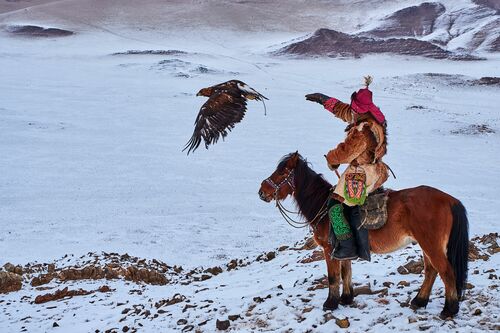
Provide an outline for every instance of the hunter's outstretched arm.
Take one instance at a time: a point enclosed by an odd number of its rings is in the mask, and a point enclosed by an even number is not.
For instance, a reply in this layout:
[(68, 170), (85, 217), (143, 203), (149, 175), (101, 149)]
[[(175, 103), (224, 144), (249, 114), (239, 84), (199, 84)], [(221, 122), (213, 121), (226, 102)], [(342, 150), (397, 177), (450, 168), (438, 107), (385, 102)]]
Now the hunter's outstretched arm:
[(352, 112), (349, 104), (344, 103), (335, 98), (332, 98), (326, 95), (319, 93), (315, 93), (313, 94), (309, 94), (305, 96), (307, 100), (319, 103), (319, 104), (323, 105), (326, 110), (330, 111), (333, 115), (347, 123), (352, 123)]

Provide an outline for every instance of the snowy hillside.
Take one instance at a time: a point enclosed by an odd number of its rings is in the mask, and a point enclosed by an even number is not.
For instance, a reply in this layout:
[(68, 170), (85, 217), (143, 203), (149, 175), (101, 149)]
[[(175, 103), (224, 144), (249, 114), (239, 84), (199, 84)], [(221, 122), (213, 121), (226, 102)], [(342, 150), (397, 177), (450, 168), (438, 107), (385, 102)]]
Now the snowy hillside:
[[(326, 267), (316, 249), (301, 248), (310, 231), (291, 229), (273, 206), (262, 202), (256, 193), (262, 180), (271, 174), (281, 156), (297, 150), (331, 182), (336, 178), (326, 167), (323, 155), (343, 139), (344, 125), (320, 107), (305, 100), (305, 93), (322, 92), (346, 101), (354, 90), (361, 88), (362, 75), (374, 75), (373, 96), (389, 121), (388, 163), (398, 176), (386, 185), (396, 189), (428, 184), (458, 197), (468, 210), (471, 238), (498, 232), (498, 162), (500, 154), (500, 85), (500, 59), (494, 41), (498, 36), (498, 8), (490, 1), (443, 1), (416, 31), (413, 38), (434, 43), (447, 52), (473, 54), (487, 60), (468, 62), (408, 55), (372, 54), (354, 58), (293, 58), (275, 55), (277, 50), (310, 37), (310, 33), (322, 28), (368, 38), (404, 37), (415, 30), (393, 30), (403, 9), (422, 5), (422, 1), (175, 1), (93, 1), (12, 1), (0, 0), (0, 264), (4, 271), (22, 272), (22, 290), (0, 294), (0, 327), (7, 332), (184, 331), (212, 332), (230, 322), (229, 331), (326, 332), (449, 330), (464, 332), (498, 330), (500, 301), (498, 235), (475, 240), (480, 258), (471, 262), (466, 298), (456, 319), (444, 322), (437, 317), (444, 302), (442, 281), (437, 279), (428, 308), (414, 312), (406, 305), (422, 282), (422, 274), (401, 275), (397, 268), (422, 255), (418, 246), (411, 246), (393, 254), (373, 256), (372, 262), (353, 262), (353, 279), (360, 293), (353, 306), (326, 313), (320, 308), (327, 295), (324, 282)], [(221, 143), (188, 156), (180, 151), (192, 133), (194, 120), (205, 98), (195, 96), (199, 89), (234, 78), (246, 82), (269, 98), (266, 117), (262, 105), (251, 101), (245, 118)], [(65, 299), (48, 301), (43, 295), (68, 288)], [(349, 319), (349, 328), (341, 329), (344, 317)], [(85, 273), (70, 270), (87, 266)], [(455, 23), (445, 30), (452, 16)]]

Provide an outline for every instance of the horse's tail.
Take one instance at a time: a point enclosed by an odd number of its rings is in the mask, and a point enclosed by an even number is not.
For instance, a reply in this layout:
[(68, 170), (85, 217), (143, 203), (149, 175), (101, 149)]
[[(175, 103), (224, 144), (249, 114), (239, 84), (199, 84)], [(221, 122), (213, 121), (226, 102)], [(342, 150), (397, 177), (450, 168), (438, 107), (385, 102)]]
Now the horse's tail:
[(466, 209), (460, 201), (458, 201), (451, 206), (451, 211), (453, 218), (453, 223), (447, 246), (447, 257), (454, 270), (456, 282), (456, 289), (458, 298), (461, 298), (467, 280), (468, 266), (469, 239), (468, 230), (468, 222)]

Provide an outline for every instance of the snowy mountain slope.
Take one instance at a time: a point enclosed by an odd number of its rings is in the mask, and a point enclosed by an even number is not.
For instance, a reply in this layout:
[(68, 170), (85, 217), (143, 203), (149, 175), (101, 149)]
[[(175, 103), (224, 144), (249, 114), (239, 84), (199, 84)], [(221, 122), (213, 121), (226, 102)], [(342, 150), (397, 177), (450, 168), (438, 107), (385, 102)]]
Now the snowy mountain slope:
[[(344, 30), (336, 31), (323, 28), (316, 31), (311, 37), (301, 41), (295, 42), (280, 50), (280, 54), (332, 56), (358, 55), (374, 53), (390, 53), (406, 55), (410, 54), (437, 58), (450, 57), (456, 59), (473, 59), (473, 55), (487, 55), (493, 52), (498, 52), (500, 33), (500, 17), (497, 10), (481, 3), (476, 4), (468, 1), (457, 1), (451, 2), (444, 1), (440, 2), (423, 2), (417, 5), (402, 8), (390, 14), (366, 20), (357, 33), (345, 34)], [(317, 44), (324, 44), (319, 50)]]

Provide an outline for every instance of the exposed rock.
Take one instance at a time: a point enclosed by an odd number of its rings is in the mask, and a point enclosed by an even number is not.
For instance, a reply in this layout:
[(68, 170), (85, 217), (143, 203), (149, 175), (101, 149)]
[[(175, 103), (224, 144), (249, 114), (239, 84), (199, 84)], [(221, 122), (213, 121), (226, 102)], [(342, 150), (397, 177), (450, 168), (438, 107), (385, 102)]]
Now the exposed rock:
[(474, 60), (479, 58), (467, 55), (457, 55), (438, 46), (430, 42), (418, 40), (414, 38), (401, 38), (377, 39), (369, 37), (352, 35), (333, 30), (325, 29), (318, 29), (311, 37), (299, 42), (293, 43), (277, 51), (276, 55), (317, 56), (340, 57), (359, 57), (365, 54), (370, 54), (389, 53), (401, 55), (411, 55), (428, 57), (437, 59)]
[(208, 268), (203, 272), (208, 273), (209, 273), (213, 275), (217, 275), (223, 272), (222, 268), (218, 266), (213, 267), (209, 268)]
[(302, 247), (299, 248), (299, 250), (310, 250), (315, 249), (318, 245), (315, 240), (314, 237), (310, 236), (305, 241), (305, 242)]
[(474, 135), (488, 134), (495, 133), (495, 130), (490, 127), (486, 124), (473, 124), (465, 127), (463, 127), (459, 129), (450, 131), (451, 134)]
[(469, 82), (473, 85), (477, 85), (496, 86), (500, 86), (500, 77), (481, 77), (480, 79), (471, 81)]
[(228, 271), (232, 270), (236, 268), (237, 268), (238, 264), (237, 260), (235, 259), (231, 260), (227, 265), (227, 267)]
[(348, 328), (350, 326), (350, 322), (349, 322), (348, 318), (341, 319), (337, 318), (335, 318), (335, 323), (341, 328)]
[(186, 296), (182, 295), (177, 293), (170, 299), (161, 300), (155, 303), (155, 308), (157, 308), (157, 309), (163, 306), (168, 306), (182, 302), (186, 300)]
[(222, 321), (217, 319), (216, 322), (216, 328), (219, 330), (227, 330), (230, 326), (230, 321), (228, 320), (222, 320)]
[(16, 266), (8, 262), (2, 267), (6, 270), (5, 271), (13, 273), (20, 275), (24, 274), (23, 273), (23, 269), (22, 266), (18, 265)]
[(368, 286), (355, 287), (353, 292), (354, 294), (354, 296), (363, 295), (371, 295), (375, 294), (386, 295), (388, 294), (388, 290), (387, 288), (383, 288), (378, 290), (372, 290), (370, 285), (366, 285)]
[(272, 260), (276, 257), (276, 253), (273, 251), (271, 251), (267, 253), (265, 259), (264, 257), (264, 261), (267, 261), (265, 262)]
[(473, 2), (481, 6), (482, 6), (495, 10), (497, 15), (500, 14), (500, 2), (497, 0), (473, 0)]
[(315, 250), (314, 252), (307, 257), (299, 261), (301, 263), (305, 264), (317, 261), (324, 260), (324, 254), (323, 250)]
[(168, 283), (167, 278), (162, 274), (156, 271), (143, 268), (139, 269), (133, 266), (129, 266), (126, 271), (123, 275), (126, 280), (130, 280), (136, 282), (143, 282), (148, 284), (157, 285), (164, 285)]
[(67, 30), (56, 28), (44, 28), (39, 26), (31, 25), (17, 25), (15, 26), (10, 26), (7, 28), (7, 32), (17, 35), (28, 37), (60, 37), (69, 36), (74, 34), (74, 32)]
[(35, 287), (46, 284), (50, 282), (54, 279), (55, 275), (53, 273), (50, 273), (46, 274), (40, 274), (39, 276), (35, 277), (31, 280), (31, 286)]
[(436, 19), (445, 12), (445, 7), (441, 3), (435, 2), (426, 2), (416, 6), (408, 7), (397, 11), (384, 19), (384, 23), (379, 27), (366, 33), (367, 34), (378, 37), (416, 36), (424, 36), (433, 33)]
[(403, 275), (410, 274), (421, 274), (424, 268), (424, 264), (422, 259), (418, 260), (419, 261), (411, 260), (406, 264), (397, 268), (398, 273)]
[(177, 325), (186, 325), (188, 321), (185, 319), (180, 319), (177, 321)]
[(489, 258), (490, 257), (486, 254), (482, 254), (479, 248), (471, 241), (469, 241), (469, 256), (468, 254), (469, 260), (474, 261), (480, 259), (487, 261)]
[(410, 283), (406, 281), (402, 280), (404, 281), (401, 281), (396, 285), (406, 287), (410, 286)]
[(20, 275), (10, 272), (0, 272), (0, 294), (2, 293), (6, 293), (20, 290), (22, 286), (22, 278)]
[(129, 50), (125, 52), (119, 52), (111, 54), (114, 55), (153, 55), (172, 56), (184, 55), (188, 54), (187, 52), (178, 50)]
[(465, 284), (465, 289), (469, 290), (474, 288), (475, 286), (472, 284), (468, 282)]
[(34, 303), (36, 304), (40, 304), (61, 299), (68, 297), (80, 296), (92, 294), (96, 292), (108, 292), (112, 290), (107, 286), (103, 286), (94, 291), (88, 291), (83, 289), (73, 290), (69, 290), (68, 287), (61, 289), (56, 290), (54, 293), (48, 293), (43, 295), (39, 295), (35, 298)]
[(234, 321), (240, 319), (241, 317), (239, 314), (237, 315), (229, 315), (228, 318), (230, 321)]
[(114, 268), (109, 265), (103, 268), (99, 266), (90, 265), (80, 269), (70, 268), (61, 270), (58, 274), (58, 278), (62, 281), (88, 279), (115, 279), (122, 277), (126, 280), (137, 282), (142, 282), (154, 285), (164, 285), (168, 283), (167, 278), (161, 273), (157, 271), (144, 268), (139, 268), (135, 266), (131, 266), (124, 268), (118, 266), (118, 268)]

